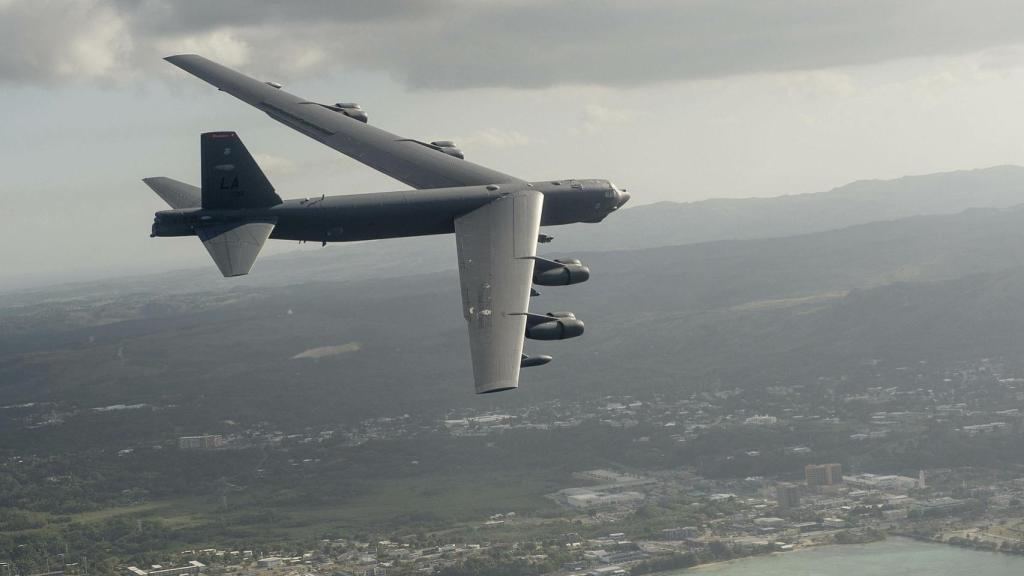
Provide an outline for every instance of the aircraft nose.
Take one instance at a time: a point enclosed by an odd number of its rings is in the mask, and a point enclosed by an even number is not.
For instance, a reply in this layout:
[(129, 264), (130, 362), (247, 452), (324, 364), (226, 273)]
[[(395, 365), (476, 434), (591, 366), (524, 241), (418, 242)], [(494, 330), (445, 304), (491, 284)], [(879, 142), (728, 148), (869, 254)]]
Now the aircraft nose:
[(631, 196), (627, 191), (621, 190), (616, 190), (617, 194), (616, 194), (618, 202), (616, 207), (620, 208), (630, 200)]

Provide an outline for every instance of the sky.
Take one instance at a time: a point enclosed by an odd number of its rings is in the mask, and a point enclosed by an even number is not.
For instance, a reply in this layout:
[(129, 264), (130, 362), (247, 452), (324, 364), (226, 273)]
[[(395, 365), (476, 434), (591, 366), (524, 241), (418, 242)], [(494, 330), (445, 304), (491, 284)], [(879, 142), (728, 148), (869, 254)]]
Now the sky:
[[(1024, 13), (1016, 0), (856, 0), (681, 0), (677, 1), (413, 0), (330, 1), (0, 0), (0, 290), (197, 266), (213, 266), (196, 239), (149, 239), (152, 214), (166, 206), (141, 183), (143, 177), (166, 176), (198, 184), (200, 132), (236, 130), (283, 198), (403, 189), (402, 185), (289, 129), (161, 60), (169, 54), (198, 53), (262, 79), (282, 82), (290, 92), (321, 102), (359, 101), (375, 125), (420, 140), (454, 140), (471, 160), (526, 179), (608, 178), (631, 191), (631, 206), (666, 200), (685, 202), (715, 197), (771, 196), (823, 191), (852, 181), (1024, 163)], [(297, 249), (293, 243), (269, 244), (266, 253)]]

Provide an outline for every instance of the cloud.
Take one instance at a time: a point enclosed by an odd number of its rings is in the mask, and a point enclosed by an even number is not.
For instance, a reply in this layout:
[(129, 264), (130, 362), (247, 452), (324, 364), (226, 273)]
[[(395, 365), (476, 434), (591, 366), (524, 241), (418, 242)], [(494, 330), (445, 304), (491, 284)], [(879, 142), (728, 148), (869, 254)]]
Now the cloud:
[(417, 0), (360, 0), (341, 2), (334, 0), (219, 0), (215, 2), (179, 0), (113, 0), (109, 3), (124, 12), (133, 14), (139, 22), (139, 27), (151, 32), (175, 34), (203, 32), (227, 26), (240, 27), (266, 27), (272, 25), (301, 25), (320, 24), (325, 22), (370, 24), (391, 21), (417, 21), (435, 12), (435, 6), (443, 11), (454, 7), (460, 3), (444, 0), (428, 3)]
[(464, 136), (459, 137), (455, 139), (455, 144), (465, 151), (475, 149), (486, 148), (505, 149), (526, 146), (531, 143), (531, 139), (520, 131), (514, 130), (489, 129), (483, 130)]
[(293, 174), (297, 171), (298, 167), (295, 162), (287, 158), (263, 153), (257, 153), (252, 156), (260, 167), (271, 176), (280, 176)]
[(349, 342), (341, 345), (319, 347), (306, 350), (291, 357), (291, 359), (312, 359), (316, 360), (321, 358), (359, 351), (363, 345), (357, 342)]
[(354, 68), (383, 70), (413, 88), (452, 89), (492, 86), (530, 88), (569, 84), (590, 84), (623, 87), (669, 81), (869, 64), (896, 59), (973, 53), (990, 48), (1024, 44), (1024, 13), (1016, 0), (926, 0), (911, 3), (886, 0), (681, 0), (618, 1), (460, 0), (380, 0), (356, 2), (264, 0), (260, 1), (177, 2), (170, 0), (125, 0), (62, 2), (43, 0), (5, 0), (0, 3), (0, 31), (13, 49), (0, 57), (0, 78), (7, 82), (37, 83), (131, 77), (138, 71), (155, 69), (166, 52), (192, 49), (227, 60), (246, 61), (247, 70), (285, 80), (313, 69)]
[(109, 79), (121, 67), (133, 49), (133, 45), (129, 23), (122, 14), (110, 6), (95, 1), (61, 2), (47, 0), (27, 1), (7, 0), (0, 4), (0, 37), (4, 37), (4, 49), (0, 51), (0, 83), (48, 83), (72, 80), (86, 80)]
[(602, 131), (611, 126), (630, 122), (637, 117), (637, 112), (626, 108), (617, 107), (611, 108), (595, 104), (591, 104), (584, 107), (580, 127), (581, 132), (589, 134), (594, 134)]
[(238, 36), (237, 31), (232, 28), (222, 28), (208, 31), (198, 34), (175, 36), (156, 39), (153, 44), (158, 53), (164, 54), (196, 53), (204, 55), (227, 66), (239, 67), (247, 63), (250, 50), (249, 44)]

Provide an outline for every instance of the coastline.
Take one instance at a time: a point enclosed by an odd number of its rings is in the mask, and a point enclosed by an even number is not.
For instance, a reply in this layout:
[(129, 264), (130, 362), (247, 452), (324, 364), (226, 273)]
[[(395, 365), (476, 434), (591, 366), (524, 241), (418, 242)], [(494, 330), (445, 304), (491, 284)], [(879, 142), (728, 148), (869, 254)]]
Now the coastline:
[(882, 538), (861, 542), (838, 542), (832, 541), (828, 542), (803, 544), (787, 551), (776, 550), (763, 554), (757, 554), (739, 557), (726, 560), (718, 560), (711, 562), (703, 563), (687, 568), (653, 572), (648, 573), (644, 576), (668, 576), (701, 570), (705, 570), (752, 559), (779, 556), (790, 556), (804, 552), (835, 547), (866, 546), (887, 541), (891, 539), (899, 539), (916, 540), (902, 535), (887, 534)]
[(832, 547), (842, 547), (860, 545), (868, 545), (883, 542), (887, 539), (882, 539), (869, 542), (861, 543), (837, 543), (833, 542), (817, 544), (809, 544), (797, 547), (789, 551), (774, 551), (764, 554), (758, 554), (723, 560), (718, 560), (711, 562), (703, 563), (687, 568), (653, 572), (648, 573), (643, 576), (668, 576), (704, 570), (758, 558), (763, 558), (777, 556), (789, 556), (803, 552)]
[(841, 547), (861, 545), (865, 546), (885, 541), (885, 539), (870, 542), (853, 544), (830, 543), (812, 544), (796, 547), (792, 550), (788, 551), (774, 551), (764, 554), (747, 556), (726, 560), (722, 560), (700, 564), (680, 571), (671, 571), (655, 573), (647, 576), (664, 576), (689, 571), (696, 571), (758, 558), (762, 558), (778, 556), (789, 556), (803, 552), (828, 548), (831, 547)]
[[(971, 552), (987, 552), (987, 551), (956, 546), (928, 539), (914, 538), (899, 534), (893, 534), (884, 539), (857, 544), (832, 543), (804, 546), (786, 552), (776, 551), (765, 554), (712, 562), (697, 565), (689, 568), (650, 573), (654, 576), (681, 576), (703, 572), (712, 573), (722, 570), (728, 570), (729, 574), (734, 574), (727, 567), (743, 564), (749, 561), (758, 567), (751, 569), (750, 574), (760, 574), (765, 568), (754, 561), (758, 558), (774, 557), (778, 559), (805, 556), (799, 552), (817, 552), (826, 556), (838, 550), (854, 550), (846, 560), (861, 563), (866, 559), (864, 548), (877, 547), (882, 548), (869, 554), (873, 557), (892, 556), (893, 553), (902, 553), (919, 556), (940, 556), (944, 559), (951, 554), (959, 555), (960, 551)], [(1015, 573), (1024, 573), (1024, 558), (1016, 554), (984, 554), (985, 563), (998, 564), (1013, 563)], [(947, 564), (943, 561), (937, 570), (933, 568), (929, 574), (941, 576), (964, 573), (955, 571), (955, 566), (950, 566), (950, 572), (943, 572), (941, 568)], [(963, 562), (973, 564), (979, 561), (973, 555), (963, 555)], [(842, 560), (845, 555), (841, 554), (834, 557), (829, 556), (829, 561)], [(939, 544), (939, 546), (917, 546), (920, 544)], [(1020, 572), (1015, 571), (1018, 561), (1022, 569)], [(1002, 575), (1006, 572), (995, 572)]]

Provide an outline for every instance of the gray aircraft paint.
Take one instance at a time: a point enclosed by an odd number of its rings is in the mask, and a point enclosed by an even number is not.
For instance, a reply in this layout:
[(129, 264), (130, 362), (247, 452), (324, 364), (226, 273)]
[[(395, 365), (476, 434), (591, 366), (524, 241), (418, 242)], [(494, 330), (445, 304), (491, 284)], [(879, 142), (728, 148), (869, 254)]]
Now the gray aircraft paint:
[(598, 222), (617, 207), (621, 201), (612, 185), (606, 181), (590, 180), (586, 181), (546, 182), (501, 186), (479, 186), (413, 191), (402, 191), (293, 199), (270, 207), (239, 209), (215, 209), (191, 208), (168, 210), (156, 213), (152, 236), (189, 236), (195, 234), (195, 227), (206, 223), (244, 221), (275, 221), (277, 226), (269, 238), (276, 239), (319, 242), (342, 242), (454, 233), (454, 219), (512, 192), (533, 188), (544, 195), (544, 206), (540, 225), (548, 226), (582, 222)]
[(280, 85), (258, 81), (194, 54), (166, 58), (170, 62), (267, 113), (271, 117), (417, 190), (282, 200), (235, 132), (209, 132), (201, 135), (201, 188), (165, 178), (149, 178), (144, 181), (174, 208), (156, 213), (151, 236), (198, 236), (225, 277), (248, 274), (267, 238), (325, 243), (456, 233), (464, 315), (467, 320), (476, 392), (485, 393), (517, 388), (520, 368), (543, 365), (551, 360), (548, 356), (531, 357), (523, 353), (524, 338), (547, 340), (572, 338), (583, 333), (583, 323), (570, 313), (531, 314), (529, 307), (533, 281), (546, 285), (574, 284), (589, 279), (589, 270), (578, 261), (552, 261), (537, 257), (540, 226), (599, 221), (622, 206), (630, 197), (606, 180), (569, 180), (530, 183), (464, 160), (463, 152), (446, 140), (428, 143), (400, 137), (370, 125), (366, 114), (355, 104), (319, 104), (282, 91)]

